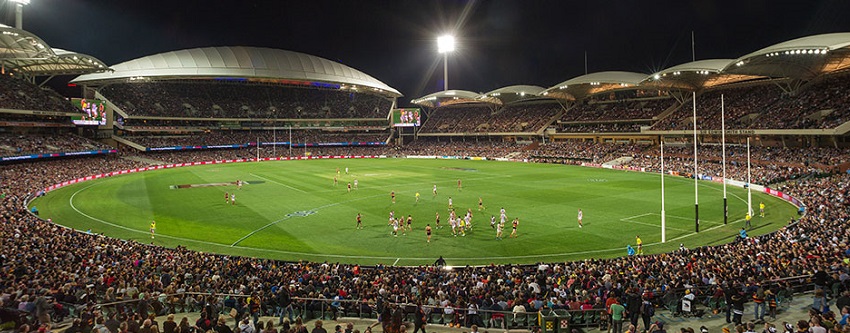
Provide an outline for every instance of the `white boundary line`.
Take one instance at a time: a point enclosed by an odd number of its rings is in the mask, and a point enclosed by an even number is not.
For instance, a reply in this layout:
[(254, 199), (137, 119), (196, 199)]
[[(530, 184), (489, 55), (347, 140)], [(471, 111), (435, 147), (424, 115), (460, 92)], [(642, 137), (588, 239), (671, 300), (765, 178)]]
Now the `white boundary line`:
[(307, 193), (309, 192), (294, 187), (289, 185), (272, 180), (255, 174), (253, 173), (248, 173), (251, 175), (258, 178), (277, 184), (296, 191), (303, 193)]
[[(160, 235), (160, 237), (200, 244), (208, 245), (227, 248), (234, 248), (259, 252), (274, 253), (312, 257), (325, 258), (366, 259), (389, 260), (395, 259), (399, 262), (401, 259), (410, 260), (431, 260), (431, 257), (408, 257), (404, 258), (398, 257), (351, 255), (327, 254), (310, 253), (280, 250), (238, 246), (229, 246), (224, 244), (166, 235)], [(610, 249), (603, 249), (557, 253), (516, 256), (472, 257), (444, 258), (448, 260), (494, 260), (534, 258), (563, 257), (578, 255), (624, 251), (620, 248), (612, 248)], [(74, 197), (79, 193), (98, 184), (96, 183), (76, 191), (69, 200), (70, 205), (78, 214), (95, 221), (121, 229), (136, 233), (147, 234), (147, 231), (134, 229), (124, 226), (112, 223), (89, 215), (79, 210), (73, 203)], [(671, 241), (682, 239), (698, 234), (693, 232), (673, 239)], [(646, 247), (660, 245), (663, 243), (657, 242), (653, 243), (645, 244)], [(722, 225), (710, 228), (704, 231), (716, 229), (722, 227)], [(731, 223), (736, 223), (743, 220), (737, 220)]]
[[(656, 225), (652, 223), (640, 222), (633, 219), (650, 215), (655, 215), (660, 217), (660, 214), (654, 213), (647, 213), (624, 218), (621, 218), (620, 221), (654, 227), (661, 228), (661, 225)], [(690, 230), (681, 229), (667, 226), (667, 230), (668, 229), (684, 232), (689, 232)]]
[[(395, 258), (397, 263), (400, 259), (410, 260), (431, 260), (431, 257), (408, 257), (406, 258), (396, 257), (354, 255), (324, 254), (289, 251), (238, 246), (229, 246), (224, 244), (166, 235), (159, 235), (160, 237), (193, 243), (228, 248), (233, 248), (258, 252), (274, 253), (322, 258), (331, 258), (391, 260)], [(620, 248), (612, 248), (610, 249), (603, 249), (557, 253), (514, 256), (478, 257), (469, 257), (443, 258), (449, 260), (466, 260), (470, 261), (479, 260), (494, 260), (517, 259), (563, 257), (579, 255), (624, 251)], [(84, 190), (100, 184), (95, 183), (78, 190), (69, 198), (69, 203), (73, 210), (79, 214), (91, 220), (120, 229), (136, 233), (147, 234), (147, 231), (134, 229), (106, 221), (89, 215), (79, 210), (73, 203), (75, 196)], [(695, 232), (692, 232), (669, 240), (674, 241), (690, 237), (699, 234)], [(664, 243), (657, 242), (643, 245), (647, 247), (661, 245)], [(725, 226), (721, 224), (707, 229), (702, 232), (709, 231)], [(319, 207), (318, 209), (324, 208), (342, 203), (342, 202)], [(506, 175), (499, 177), (485, 177), (480, 179), (497, 178), (507, 177)], [(739, 219), (728, 223), (732, 224), (744, 221)], [(737, 198), (743, 202), (747, 202), (738, 196), (733, 194)], [(367, 197), (346, 201), (348, 202), (367, 198)], [(713, 189), (701, 183), (700, 185)], [(637, 216), (645, 216), (645, 214)]]

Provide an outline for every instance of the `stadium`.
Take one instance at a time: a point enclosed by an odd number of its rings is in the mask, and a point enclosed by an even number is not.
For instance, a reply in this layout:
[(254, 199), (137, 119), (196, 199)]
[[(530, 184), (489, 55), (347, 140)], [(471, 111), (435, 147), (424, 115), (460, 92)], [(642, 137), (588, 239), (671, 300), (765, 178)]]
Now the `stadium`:
[(600, 70), (560, 78), (560, 83), (507, 85), (484, 92), (449, 88), (449, 54), (442, 54), (431, 70), (444, 65), (440, 91), (409, 96), (369, 73), (330, 58), (276, 47), (240, 45), (142, 49), (132, 59), (111, 63), (88, 54), (50, 47), (52, 41), (22, 28), (21, 13), (29, 1), (9, 1), (2, 5), (17, 10), (16, 27), (0, 25), (0, 149), (2, 255), (0, 259), (0, 330), (19, 332), (204, 332), (325, 333), (336, 325), (336, 332), (431, 330), (441, 332), (664, 332), (671, 330), (713, 332), (847, 332), (850, 315), (850, 208), (850, 31), (807, 34), (721, 58), (699, 59), (647, 72)]

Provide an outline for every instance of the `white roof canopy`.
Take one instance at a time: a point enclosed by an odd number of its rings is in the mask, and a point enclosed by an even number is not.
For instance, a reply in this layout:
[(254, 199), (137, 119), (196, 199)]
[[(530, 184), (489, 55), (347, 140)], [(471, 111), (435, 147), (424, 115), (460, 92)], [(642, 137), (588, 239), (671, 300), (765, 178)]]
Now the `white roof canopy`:
[(697, 90), (714, 86), (755, 79), (762, 78), (761, 76), (741, 74), (723, 73), (722, 70), (735, 61), (732, 59), (706, 59), (685, 63), (668, 68), (653, 74), (646, 78), (641, 86), (652, 87), (667, 89), (676, 89)]
[(621, 71), (606, 71), (587, 74), (562, 82), (542, 92), (541, 95), (549, 97), (575, 100), (598, 93), (614, 90), (632, 88), (637, 85), (647, 77), (647, 74)]
[(815, 35), (799, 38), (772, 45), (740, 57), (726, 67), (723, 72), (776, 77), (783, 77), (801, 79), (807, 79), (823, 74), (850, 67), (850, 32)]
[(481, 95), (480, 94), (472, 91), (457, 90), (448, 90), (434, 93), (412, 100), (411, 103), (422, 106), (429, 107), (443, 106), (446, 105), (462, 103), (484, 103), (477, 98)]
[(322, 58), (298, 52), (258, 47), (233, 46), (235, 47), (214, 47), (187, 49), (156, 54), (124, 62), (111, 67), (115, 72), (83, 75), (76, 78), (71, 82), (94, 85), (140, 77), (165, 79), (182, 78), (214, 78), (219, 77), (293, 80), (339, 84), (364, 88), (395, 97), (401, 96), (400, 92), (384, 83), (360, 71), (345, 65)]
[(104, 71), (109, 70), (103, 62), (89, 55), (58, 49), (52, 48), (37, 36), (27, 31), (0, 24), (0, 61), (6, 70), (16, 70), (26, 75), (37, 76), (78, 74)]
[(529, 85), (513, 85), (490, 91), (479, 96), (478, 99), (484, 100), (492, 103), (501, 104), (508, 103), (520, 100), (535, 98), (540, 98), (539, 94), (543, 92), (545, 88), (539, 86)]

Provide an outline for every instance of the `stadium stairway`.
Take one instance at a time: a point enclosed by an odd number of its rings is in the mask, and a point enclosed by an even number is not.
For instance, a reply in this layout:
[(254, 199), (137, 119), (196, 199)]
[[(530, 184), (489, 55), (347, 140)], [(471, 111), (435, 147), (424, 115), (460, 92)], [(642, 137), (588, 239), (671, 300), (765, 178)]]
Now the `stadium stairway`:
[(117, 142), (121, 144), (123, 144), (139, 151), (146, 151), (145, 147), (140, 144), (115, 135), (114, 134), (111, 138)]

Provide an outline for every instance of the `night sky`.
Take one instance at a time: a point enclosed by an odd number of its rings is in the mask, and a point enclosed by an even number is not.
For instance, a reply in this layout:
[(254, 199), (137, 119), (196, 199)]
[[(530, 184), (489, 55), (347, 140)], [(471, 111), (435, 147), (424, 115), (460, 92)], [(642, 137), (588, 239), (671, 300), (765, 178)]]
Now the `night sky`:
[[(49, 45), (92, 55), (111, 65), (152, 54), (188, 48), (215, 46), (261, 46), (301, 52), (333, 60), (360, 70), (403, 92), (402, 103), (442, 89), (442, 57), (436, 53), (436, 36), (453, 30), (458, 40), (458, 50), (449, 56), (449, 88), (484, 92), (509, 85), (528, 84), (548, 87), (584, 73), (584, 53), (587, 52), (589, 72), (615, 70), (649, 73), (691, 60), (691, 30), (696, 34), (696, 59), (733, 58), (778, 42), (809, 35), (833, 32), (850, 32), (850, 1), (787, 1), (765, 0), (713, 1), (588, 0), (584, 1), (526, 0), (507, 1), (343, 0), (260, 0), (256, 1), (182, 0), (34, 0), (24, 9), (24, 28), (43, 38)], [(1, 0), (3, 24), (14, 25), (14, 11), (7, 0)]]

